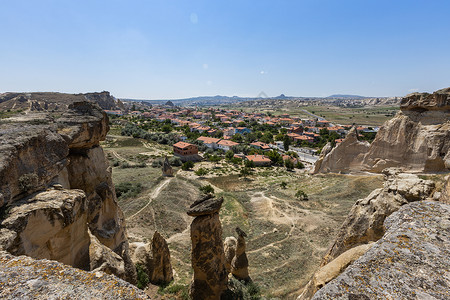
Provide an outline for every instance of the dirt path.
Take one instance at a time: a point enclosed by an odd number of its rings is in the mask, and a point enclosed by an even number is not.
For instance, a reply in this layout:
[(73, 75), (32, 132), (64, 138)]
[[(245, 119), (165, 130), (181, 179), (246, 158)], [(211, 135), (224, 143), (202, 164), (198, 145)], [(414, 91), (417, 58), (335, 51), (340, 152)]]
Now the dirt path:
[(124, 161), (131, 165), (136, 165), (136, 163), (129, 160), (125, 158), (120, 155), (114, 150), (110, 150), (113, 155), (114, 156), (118, 159), (122, 161)]
[(149, 200), (146, 205), (139, 210), (139, 211), (132, 215), (127, 218), (128, 219), (126, 220), (131, 219), (139, 214), (148, 207), (151, 203), (159, 194), (169, 183), (174, 177), (169, 177), (160, 183), (152, 192), (148, 194), (149, 198)]

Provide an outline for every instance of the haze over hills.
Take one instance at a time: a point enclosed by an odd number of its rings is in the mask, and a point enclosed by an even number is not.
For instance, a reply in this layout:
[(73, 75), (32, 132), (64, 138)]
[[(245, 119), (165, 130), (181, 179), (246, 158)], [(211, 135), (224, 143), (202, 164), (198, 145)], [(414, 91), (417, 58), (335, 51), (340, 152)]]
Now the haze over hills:
[[(396, 97), (368, 97), (356, 95), (338, 94), (334, 94), (327, 97), (314, 97), (292, 96), (287, 96), (283, 94), (273, 97), (265, 97), (259, 96), (264, 92), (262, 92), (256, 97), (247, 97), (231, 96), (233, 97), (219, 95), (213, 96), (203, 96), (170, 100), (173, 104), (180, 106), (201, 106), (220, 105), (237, 103), (241, 102), (256, 101), (288, 100), (292, 101), (309, 102), (317, 102), (338, 105), (338, 106), (359, 105), (363, 106), (366, 105), (393, 104), (397, 104), (400, 98)], [(166, 103), (169, 100), (165, 100), (153, 99), (155, 100), (121, 98), (122, 101), (131, 101), (144, 102), (157, 105)], [(363, 101), (356, 103), (353, 101)]]

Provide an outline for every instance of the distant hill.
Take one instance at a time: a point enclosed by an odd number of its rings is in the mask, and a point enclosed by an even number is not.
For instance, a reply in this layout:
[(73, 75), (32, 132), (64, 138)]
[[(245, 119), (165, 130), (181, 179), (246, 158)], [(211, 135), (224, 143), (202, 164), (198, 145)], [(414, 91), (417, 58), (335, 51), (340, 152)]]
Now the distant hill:
[(358, 99), (371, 98), (369, 97), (362, 96), (358, 95), (344, 94), (343, 94), (334, 94), (327, 97), (325, 98), (333, 98), (350, 99)]

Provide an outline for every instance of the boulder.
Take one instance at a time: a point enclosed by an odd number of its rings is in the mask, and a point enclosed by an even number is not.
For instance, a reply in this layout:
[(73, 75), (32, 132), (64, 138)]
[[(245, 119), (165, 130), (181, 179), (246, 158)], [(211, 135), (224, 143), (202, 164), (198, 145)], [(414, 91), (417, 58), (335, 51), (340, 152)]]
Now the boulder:
[(225, 266), (225, 260), (224, 247), (222, 239), (222, 229), (219, 217), (219, 211), (224, 198), (219, 199), (207, 197), (193, 203), (188, 211), (188, 215), (195, 217), (190, 226), (190, 231), (192, 246), (191, 259), (194, 272), (193, 280), (190, 287), (190, 295), (192, 299), (211, 299), (220, 299), (221, 295), (227, 288), (227, 274)]
[(384, 226), (387, 232), (369, 250), (353, 263), (341, 274), (318, 291), (312, 299), (331, 299), (335, 300), (360, 299), (450, 299), (450, 279), (448, 275), (450, 267), (450, 222), (448, 218), (450, 214), (450, 206), (444, 203), (432, 201), (419, 201), (402, 206), (399, 210), (385, 219)]

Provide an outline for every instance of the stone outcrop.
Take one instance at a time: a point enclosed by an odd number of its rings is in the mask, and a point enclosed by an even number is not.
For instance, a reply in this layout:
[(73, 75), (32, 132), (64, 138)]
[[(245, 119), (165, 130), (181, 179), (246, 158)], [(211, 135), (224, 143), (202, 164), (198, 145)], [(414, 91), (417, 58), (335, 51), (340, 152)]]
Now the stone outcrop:
[(341, 274), (318, 291), (312, 299), (421, 299), (450, 299), (450, 279), (448, 275), (450, 264), (450, 224), (448, 217), (450, 213), (450, 206), (441, 202), (427, 201), (421, 201), (405, 205), (386, 219), (384, 225), (386, 232), (384, 236), (373, 245), (370, 249), (351, 265)]
[(87, 101), (98, 104), (102, 109), (109, 110), (125, 110), (123, 103), (112, 96), (106, 91), (102, 91), (104, 92), (80, 94), (70, 94), (50, 92), (17, 93), (6, 93), (0, 94), (0, 110), (19, 110), (37, 112), (42, 112), (46, 111), (51, 112), (63, 112), (67, 110), (68, 106), (74, 102), (78, 102)]
[(324, 148), (324, 152), (315, 164), (313, 173), (319, 173), (338, 172), (347, 173), (354, 169), (359, 167), (363, 159), (364, 155), (368, 150), (370, 146), (369, 142), (359, 140), (356, 127), (352, 127), (348, 133), (345, 139), (334, 148), (330, 150), (331, 145), (325, 146)]
[(250, 278), (248, 270), (248, 261), (247, 256), (245, 251), (246, 247), (245, 237), (247, 237), (246, 233), (237, 226), (236, 231), (238, 235), (237, 243), (234, 257), (231, 263), (231, 272), (234, 277), (238, 279), (246, 282), (250, 281)]
[(225, 262), (225, 266), (227, 273), (231, 273), (231, 263), (234, 257), (236, 252), (237, 240), (236, 238), (231, 236), (232, 237), (229, 237), (225, 238), (224, 244)]
[[(50, 113), (30, 113), (26, 115), (3, 120), (0, 124), (0, 209), (6, 213), (0, 221), (8, 231), (8, 239), (2, 237), (0, 247), (13, 254), (52, 259), (85, 269), (90, 267), (89, 254), (90, 240), (88, 230), (103, 244), (123, 259), (127, 280), (135, 282), (136, 274), (128, 252), (128, 242), (125, 230), (124, 216), (117, 203), (109, 166), (99, 142), (104, 139), (109, 128), (107, 115), (95, 104), (85, 101), (68, 103), (68, 110), (56, 118)], [(46, 236), (48, 231), (57, 238)]]
[(447, 180), (442, 189), (439, 201), (443, 202), (447, 204), (450, 204), (450, 174), (448, 177), (447, 175)]
[(167, 157), (168, 156), (166, 156), (163, 162), (162, 168), (162, 172), (163, 176), (173, 176), (173, 171), (172, 166), (171, 166)]
[(130, 249), (133, 254), (132, 257), (133, 264), (139, 264), (144, 267), (151, 283), (155, 284), (168, 283), (173, 280), (173, 272), (170, 257), (170, 252), (166, 240), (156, 231), (153, 235), (152, 242), (147, 244), (138, 242), (130, 244)]
[[(416, 93), (408, 95), (402, 99), (399, 112), (394, 118), (384, 123), (378, 132), (374, 140), (369, 147), (363, 147), (352, 138), (352, 142), (344, 140), (323, 159), (315, 169), (315, 173), (322, 172), (358, 172), (365, 171), (381, 173), (384, 168), (397, 167), (409, 172), (446, 172), (450, 170), (450, 88), (436, 91), (432, 94), (424, 93)], [(350, 165), (338, 163), (343, 160)]]
[(87, 217), (87, 206), (85, 194), (79, 190), (48, 190), (25, 198), (11, 206), (7, 216), (0, 224), (0, 247), (15, 255), (26, 255), (37, 258), (44, 258), (58, 261), (82, 269), (89, 270), (89, 249), (90, 239), (88, 234)]
[(326, 284), (343, 272), (347, 267), (367, 251), (374, 244), (372, 243), (357, 246), (348, 250), (340, 255), (332, 261), (319, 269), (305, 287), (301, 295), (296, 300), (308, 300), (312, 298), (316, 292)]
[(321, 266), (325, 265), (338, 256), (348, 250), (356, 246), (370, 242), (376, 241), (384, 235), (385, 231), (383, 224), (386, 217), (398, 210), (401, 206), (414, 201), (424, 200), (431, 196), (434, 188), (434, 182), (428, 180), (424, 180), (413, 174), (400, 173), (399, 169), (388, 169), (384, 171), (385, 175), (385, 180), (384, 187), (374, 190), (368, 197), (356, 201), (340, 229), (333, 245), (324, 257)]
[(52, 260), (36, 260), (26, 256), (14, 256), (4, 251), (0, 251), (0, 299), (7, 299), (118, 299), (150, 299), (145, 293), (134, 286), (114, 276), (108, 275), (102, 272), (89, 272), (80, 270)]
[(190, 295), (192, 299), (219, 299), (222, 294), (227, 288), (227, 274), (225, 266), (225, 260), (224, 247), (222, 239), (222, 229), (219, 217), (219, 211), (223, 202), (223, 198), (216, 199), (211, 196), (207, 196), (202, 199), (195, 202), (191, 206), (187, 213), (190, 216), (195, 217), (191, 224), (190, 231), (192, 246), (191, 258), (194, 275), (190, 290)]

